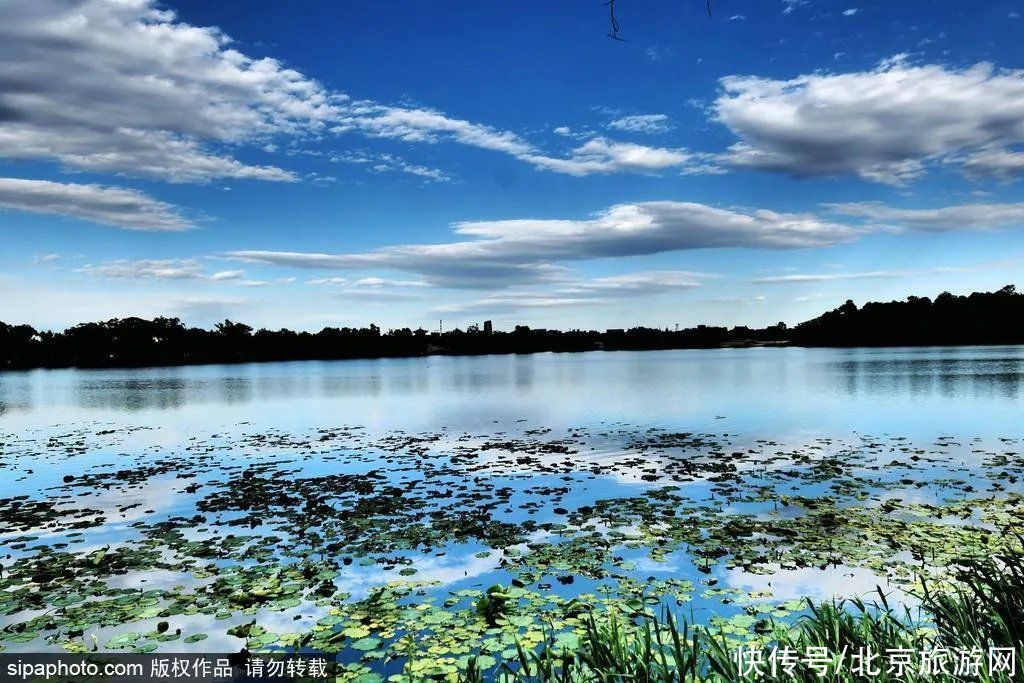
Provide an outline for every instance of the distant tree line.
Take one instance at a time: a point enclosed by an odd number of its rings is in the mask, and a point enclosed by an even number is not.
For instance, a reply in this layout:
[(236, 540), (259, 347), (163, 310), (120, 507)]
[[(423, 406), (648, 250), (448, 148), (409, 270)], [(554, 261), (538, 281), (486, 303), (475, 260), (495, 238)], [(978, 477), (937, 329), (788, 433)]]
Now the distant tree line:
[(793, 331), (791, 343), (810, 346), (892, 346), (1002, 344), (1024, 344), (1024, 294), (1017, 292), (1015, 285), (1008, 285), (998, 291), (974, 293), (966, 296), (957, 296), (944, 292), (935, 298), (910, 296), (906, 301), (866, 304), (860, 309), (850, 300), (838, 308), (799, 325)]
[(604, 350), (649, 350), (761, 345), (848, 346), (997, 344), (1024, 344), (1024, 296), (1011, 285), (998, 291), (960, 296), (944, 293), (934, 299), (911, 296), (905, 301), (866, 304), (860, 309), (852, 301), (790, 329), (783, 323), (764, 328), (702, 326), (678, 330), (639, 327), (601, 331), (532, 329), (521, 325), (510, 332), (455, 329), (442, 334), (404, 328), (382, 332), (375, 324), (365, 328), (327, 327), (316, 333), (261, 329), (254, 332), (250, 326), (227, 320), (210, 330), (185, 326), (179, 319), (160, 317), (149, 321), (135, 317), (75, 325), (61, 332), (39, 331), (27, 325), (9, 325), (0, 321), (0, 369), (47, 367), (126, 367), (296, 360), (415, 356), (433, 354), (462, 355)]

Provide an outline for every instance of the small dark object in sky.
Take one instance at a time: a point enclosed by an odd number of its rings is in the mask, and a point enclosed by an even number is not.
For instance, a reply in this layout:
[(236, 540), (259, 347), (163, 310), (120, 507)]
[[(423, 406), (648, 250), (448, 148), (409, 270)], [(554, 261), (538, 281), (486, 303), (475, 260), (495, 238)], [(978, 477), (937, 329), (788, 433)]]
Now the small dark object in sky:
[[(606, 5), (609, 9), (609, 20), (611, 32), (606, 35), (613, 39), (622, 42), (630, 42), (619, 36), (619, 25), (615, 13), (615, 4), (616, 0), (607, 0)], [(706, 0), (706, 6), (708, 17), (712, 16), (711, 0)]]

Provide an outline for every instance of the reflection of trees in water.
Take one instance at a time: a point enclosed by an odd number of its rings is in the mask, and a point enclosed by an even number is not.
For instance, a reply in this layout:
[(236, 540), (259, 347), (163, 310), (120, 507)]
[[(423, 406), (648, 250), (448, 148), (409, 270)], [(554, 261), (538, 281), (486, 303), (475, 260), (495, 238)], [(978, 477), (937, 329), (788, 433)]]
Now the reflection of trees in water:
[(239, 377), (226, 377), (219, 381), (218, 385), (220, 397), (223, 402), (230, 405), (251, 402), (253, 399), (253, 383), (251, 379)]
[(10, 413), (30, 410), (33, 406), (30, 384), (23, 373), (14, 373), (0, 378), (0, 416)]
[(284, 398), (310, 394), (309, 382), (287, 377), (258, 379), (240, 376), (198, 378), (172, 377), (90, 379), (74, 383), (75, 402), (79, 407), (135, 411), (151, 409), (176, 409), (188, 404), (214, 403), (228, 405), (236, 405), (252, 402), (259, 397)]
[(326, 397), (377, 396), (383, 392), (383, 379), (378, 375), (371, 376), (347, 376), (343, 377), (327, 376), (321, 378), (319, 384), (321, 394)]
[(75, 382), (74, 388), (75, 401), (80, 407), (110, 409), (122, 411), (136, 411), (150, 409), (170, 409), (179, 408), (189, 402), (187, 380), (180, 378), (155, 378), (121, 379), (110, 378)]
[(991, 397), (1014, 398), (1021, 396), (1021, 386), (1024, 381), (1024, 356), (1000, 355), (986, 358), (970, 357), (912, 359), (904, 357), (880, 359), (851, 359), (826, 364), (827, 372), (849, 394), (929, 396), (987, 398)]
[[(237, 375), (201, 377), (100, 378), (77, 381), (73, 387), (75, 402), (79, 407), (135, 411), (150, 409), (173, 409), (188, 405), (211, 403), (226, 405), (239, 405), (261, 400), (285, 400), (321, 396), (326, 398), (356, 396), (370, 397), (380, 395), (384, 390), (384, 382), (381, 376), (356, 376), (348, 377), (326, 376), (319, 372), (310, 372), (303, 368), (297, 374), (266, 376), (241, 376)], [(424, 379), (404, 378), (389, 378), (389, 385), (398, 383), (399, 394), (413, 390), (423, 393), (430, 389)], [(212, 369), (207, 366), (197, 371), (208, 372)], [(239, 366), (228, 366), (228, 371), (234, 371)], [(283, 366), (264, 366), (279, 369)]]
[(534, 365), (530, 359), (526, 359), (517, 356), (514, 367), (515, 381), (515, 387), (521, 391), (528, 389), (533, 385), (534, 379)]

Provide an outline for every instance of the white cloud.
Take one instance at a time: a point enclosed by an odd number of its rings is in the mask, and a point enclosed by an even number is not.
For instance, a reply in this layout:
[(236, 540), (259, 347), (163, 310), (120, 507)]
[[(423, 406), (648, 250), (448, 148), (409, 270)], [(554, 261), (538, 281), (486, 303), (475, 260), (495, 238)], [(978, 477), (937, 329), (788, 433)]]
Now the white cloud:
[(646, 114), (642, 115), (632, 115), (619, 118), (612, 121), (608, 124), (610, 128), (630, 132), (648, 134), (664, 133), (671, 129), (668, 116), (664, 114)]
[(850, 239), (857, 233), (847, 226), (823, 221), (810, 214), (785, 214), (763, 209), (723, 209), (693, 202), (653, 201), (617, 205), (587, 220), (507, 220), (456, 223), (456, 233), (486, 238), (507, 247), (557, 255), (562, 258), (632, 255), (689, 249), (723, 247), (794, 248), (831, 245)]
[[(857, 223), (832, 221), (815, 214), (785, 214), (761, 209), (719, 208), (697, 203), (660, 201), (617, 205), (584, 219), (521, 219), (454, 223), (454, 232), (466, 239), (436, 244), (404, 244), (361, 253), (314, 253), (247, 250), (228, 253), (230, 258), (276, 266), (328, 270), (407, 272), (419, 276), (416, 280), (334, 277), (315, 279), (311, 283), (335, 285), (347, 292), (430, 286), (453, 288), (510, 290), (473, 304), (474, 308), (543, 307), (621, 295), (630, 291), (655, 291), (692, 286), (701, 282), (697, 274), (665, 273), (613, 277), (585, 282), (566, 280), (566, 263), (710, 248), (795, 249), (835, 246), (875, 232), (897, 230), (929, 231), (974, 230), (1024, 224), (1024, 204), (974, 204), (928, 209), (898, 209), (875, 203), (828, 204), (823, 208), (830, 213), (858, 219)], [(805, 282), (892, 277), (956, 272), (948, 268), (923, 271), (881, 270), (851, 273), (793, 274), (763, 278), (757, 282)], [(516, 288), (544, 283), (549, 288), (541, 293)]]
[(555, 156), (539, 149), (515, 133), (451, 117), (434, 110), (391, 107), (367, 103), (352, 105), (349, 112), (333, 130), (340, 133), (357, 130), (372, 137), (395, 139), (406, 142), (431, 144), (448, 141), (506, 154), (541, 169), (578, 176), (602, 173), (627, 172), (649, 172), (684, 166), (692, 161), (704, 161), (703, 157), (683, 150), (660, 148), (614, 141), (603, 137), (595, 137), (569, 152), (567, 156)]
[(916, 231), (941, 232), (958, 230), (987, 229), (1016, 225), (1024, 225), (1024, 203), (968, 204), (929, 209), (900, 209), (873, 202), (825, 204), (827, 209), (837, 214), (863, 218), (876, 225), (897, 227)]
[(652, 46), (645, 49), (645, 54), (649, 60), (656, 62), (673, 57), (675, 53), (674, 49), (670, 47)]
[(754, 279), (754, 283), (800, 283), (868, 279), (879, 279), (896, 277), (911, 274), (911, 271), (889, 270), (874, 271), (853, 273), (825, 273), (803, 274), (791, 274), (779, 276), (771, 276)]
[(755, 279), (751, 282), (760, 283), (786, 284), (803, 283), (816, 283), (837, 281), (871, 279), (881, 279), (959, 274), (986, 271), (1015, 269), (1019, 268), (1021, 263), (1019, 259), (1007, 259), (962, 266), (938, 266), (926, 268), (898, 269), (890, 269), (860, 272), (798, 273), (776, 276), (770, 276)]
[(245, 272), (241, 270), (229, 270), (227, 271), (219, 271), (212, 274), (207, 279), (214, 281), (235, 280), (244, 277)]
[(450, 117), (440, 112), (426, 109), (412, 109), (379, 105), (371, 103), (357, 103), (350, 108), (335, 130), (342, 133), (352, 129), (358, 129), (372, 136), (402, 140), (409, 142), (434, 143), (446, 138), (467, 145), (518, 156), (530, 153), (534, 148), (511, 132), (497, 130), (490, 127)]
[[(237, 285), (247, 287), (263, 287), (276, 284), (291, 284), (297, 280), (293, 277), (279, 278), (272, 280), (246, 279), (238, 279), (232, 278)], [(227, 271), (230, 273), (238, 273), (244, 276), (244, 271)], [(210, 277), (211, 280), (216, 278)]]
[(1008, 180), (1021, 176), (1024, 172), (1024, 152), (995, 148), (997, 149), (987, 149), (970, 154), (963, 161), (964, 170), (969, 176), (978, 177), (990, 176)]
[(855, 15), (860, 12), (860, 8), (849, 8), (842, 12), (843, 16), (850, 17)]
[(40, 180), (9, 178), (0, 178), (0, 208), (40, 214), (52, 214), (101, 223), (127, 229), (154, 231), (180, 231), (193, 227), (189, 221), (180, 215), (175, 207), (151, 198), (144, 194), (133, 190), (89, 184), (71, 184)]
[(353, 152), (345, 152), (330, 155), (329, 159), (333, 162), (350, 164), (363, 165), (376, 173), (389, 172), (401, 172), (434, 182), (447, 182), (451, 180), (451, 176), (439, 169), (411, 163), (397, 155), (389, 153)]
[(783, 14), (791, 14), (797, 7), (802, 6), (809, 4), (809, 0), (782, 0), (784, 6), (783, 10)]
[(134, 260), (120, 259), (93, 265), (87, 265), (77, 270), (85, 273), (109, 278), (130, 279), (179, 280), (202, 280), (216, 282), (238, 280), (245, 275), (244, 271), (238, 270), (222, 271), (206, 274), (200, 262), (194, 259), (148, 259)]
[(307, 284), (318, 285), (345, 285), (350, 284), (351, 280), (349, 278), (339, 277), (334, 277), (330, 278), (318, 278), (309, 280)]
[(684, 169), (692, 163), (704, 163), (704, 156), (692, 154), (685, 150), (652, 147), (631, 143), (615, 142), (602, 137), (595, 137), (572, 151), (568, 158), (558, 158), (536, 154), (523, 155), (520, 159), (533, 163), (536, 167), (577, 176), (582, 176), (598, 173), (611, 173), (623, 171), (654, 172), (675, 167)]
[(696, 203), (662, 201), (616, 205), (586, 220), (556, 220), (534, 219), (464, 222), (455, 224), (455, 233), (476, 239), (441, 244), (393, 246), (365, 253), (343, 254), (261, 251), (232, 251), (229, 256), (243, 260), (291, 267), (352, 270), (367, 269), (389, 269), (419, 274), (432, 285), (478, 288), (499, 288), (514, 284), (554, 280), (561, 276), (560, 262), (643, 255), (692, 249), (739, 247), (781, 249), (829, 246), (854, 239), (860, 234), (858, 230), (808, 214), (784, 214), (766, 210), (723, 209)]
[(475, 301), (445, 305), (433, 309), (437, 313), (447, 313), (502, 312), (515, 310), (605, 304), (627, 297), (650, 296), (668, 292), (695, 288), (700, 286), (700, 279), (709, 277), (709, 274), (684, 271), (648, 271), (572, 282), (546, 292), (530, 291), (513, 291), (506, 294), (488, 296)]
[(1024, 71), (1001, 70), (984, 63), (961, 70), (938, 65), (911, 66), (900, 54), (870, 71), (841, 74), (809, 74), (789, 80), (775, 80), (749, 76), (730, 76), (720, 81), (724, 91), (715, 103), (716, 118), (740, 138), (724, 158), (734, 165), (785, 171), (797, 176), (854, 173), (870, 180), (894, 184), (904, 183), (924, 173), (929, 164), (939, 162), (960, 164), (973, 175), (1017, 175), (1024, 165), (1012, 147), (1024, 143)]
[(501, 296), (490, 296), (476, 301), (452, 304), (435, 307), (432, 312), (442, 314), (469, 313), (493, 313), (529, 309), (539, 309), (565, 307), (573, 307), (605, 304), (610, 302), (604, 299), (580, 297), (575, 298), (557, 295), (549, 295), (538, 293), (521, 293)]
[(428, 283), (418, 280), (402, 280), (388, 279), (377, 277), (367, 277), (356, 280), (353, 284), (354, 287), (359, 287), (379, 289), (384, 288), (398, 288), (421, 287), (428, 286)]
[[(37, 0), (0, 3), (0, 150), (0, 157), (57, 160), (71, 168), (146, 176), (191, 183), (218, 177), (294, 180), (292, 173), (275, 167), (249, 164), (233, 158), (222, 148), (264, 140), (278, 134), (298, 135), (319, 129), (336, 114), (335, 99), (313, 81), (273, 59), (252, 59), (232, 47), (230, 39), (216, 28), (200, 28), (180, 22), (172, 11), (159, 9), (152, 0)], [(221, 148), (212, 152), (208, 142)]]
[(632, 295), (649, 294), (678, 289), (688, 289), (700, 286), (700, 280), (709, 277), (709, 274), (689, 271), (648, 271), (582, 281), (566, 287), (562, 291), (567, 294)]
[(421, 288), (429, 287), (430, 283), (423, 280), (414, 280), (385, 278), (373, 276), (354, 279), (339, 277), (309, 279), (308, 284), (329, 286), (333, 293), (344, 296), (383, 301), (407, 301), (422, 298), (421, 294), (415, 291)]
[[(236, 158), (244, 152), (271, 154), (281, 150), (278, 137), (315, 138), (321, 144), (327, 131), (340, 135), (351, 132), (413, 144), (454, 143), (505, 154), (541, 169), (580, 176), (596, 173), (651, 172), (707, 160), (686, 151), (642, 146), (594, 137), (577, 148), (559, 153), (539, 148), (517, 133), (462, 119), (432, 109), (386, 105), (328, 90), (312, 79), (274, 59), (247, 57), (218, 28), (190, 26), (151, 0), (40, 0), (32, 3), (0, 2), (0, 121), (0, 158), (56, 160), (68, 168), (149, 177), (175, 182), (204, 182), (218, 178), (249, 178), (278, 181), (298, 181), (293, 171)], [(437, 182), (450, 179), (444, 171), (387, 154), (365, 167), (377, 171), (399, 171)], [(633, 132), (664, 131), (667, 116), (657, 114), (621, 118), (615, 127)], [(311, 176), (318, 185), (330, 182), (331, 178)]]

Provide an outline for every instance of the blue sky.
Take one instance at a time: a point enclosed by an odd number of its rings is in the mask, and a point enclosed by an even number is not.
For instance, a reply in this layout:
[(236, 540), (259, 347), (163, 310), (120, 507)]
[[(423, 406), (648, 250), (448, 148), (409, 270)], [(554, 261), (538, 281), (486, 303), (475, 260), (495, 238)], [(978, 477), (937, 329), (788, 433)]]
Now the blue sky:
[(326, 325), (457, 327), (491, 318), (497, 326), (582, 327), (797, 323), (844, 302), (991, 289), (1022, 281), (1024, 214), (1024, 80), (1019, 3), (716, 0), (710, 19), (702, 2), (617, 0), (621, 41), (609, 40), (607, 8), (600, 2), (268, 2), (150, 2), (146, 0), (22, 0), (0, 6), (0, 319), (51, 328), (110, 317), (170, 315), (204, 326), (227, 317), (259, 326), (317, 329)]

